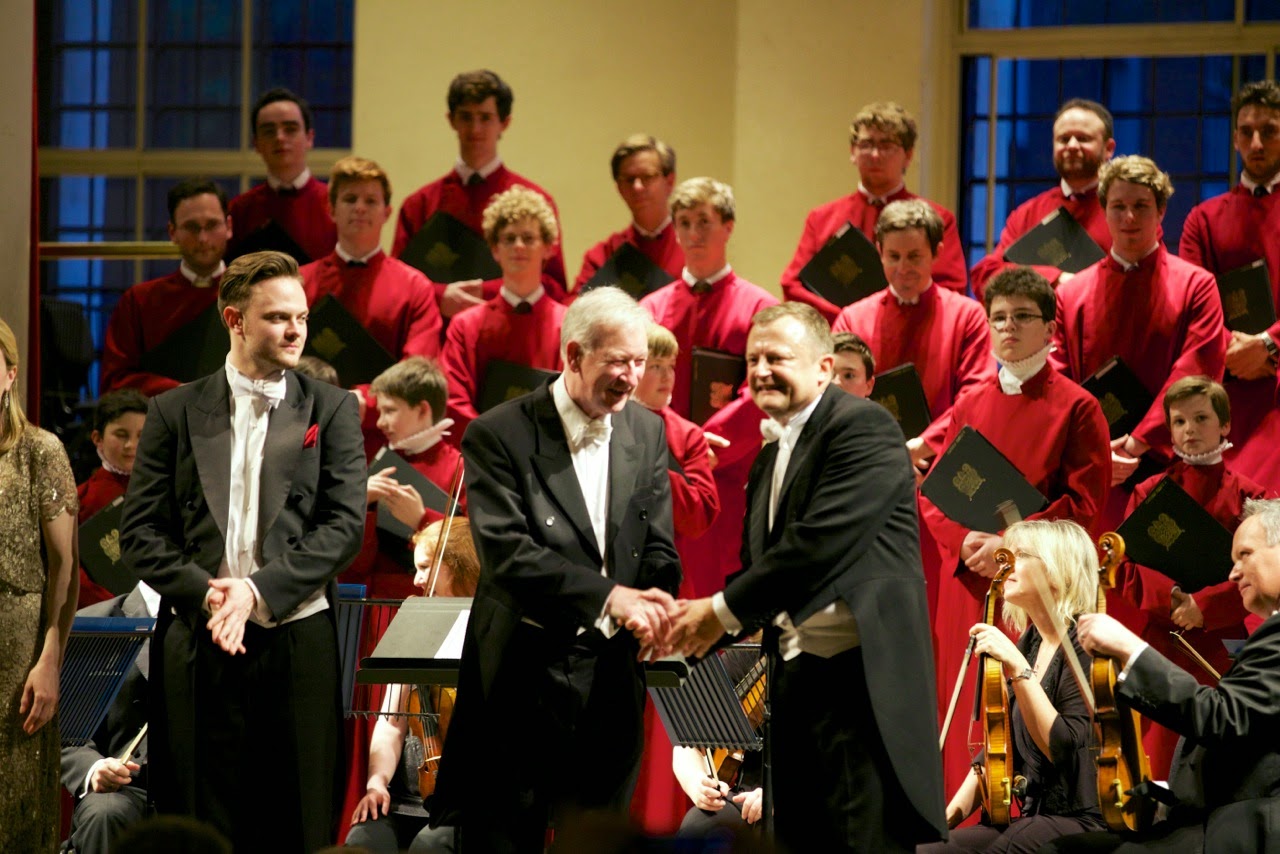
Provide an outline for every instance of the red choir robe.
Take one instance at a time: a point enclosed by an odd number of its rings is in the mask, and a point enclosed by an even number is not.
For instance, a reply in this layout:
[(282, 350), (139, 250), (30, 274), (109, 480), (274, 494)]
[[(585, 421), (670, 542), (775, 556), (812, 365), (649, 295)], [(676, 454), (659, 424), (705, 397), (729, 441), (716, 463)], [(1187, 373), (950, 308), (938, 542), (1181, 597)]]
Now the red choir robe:
[[(719, 513), (719, 500), (708, 458), (708, 448), (702, 429), (675, 413), (668, 406), (657, 412), (664, 420), (668, 447), (671, 457), (680, 464), (683, 474), (673, 468), (669, 471), (671, 486), (676, 548), (686, 568), (689, 564), (685, 548), (687, 543), (694, 542), (706, 532)], [(638, 780), (631, 804), (631, 817), (650, 835), (671, 835), (678, 829), (687, 808), (687, 800), (672, 771), (672, 745), (653, 705), (648, 704), (644, 715), (645, 745)], [(690, 597), (694, 593), (683, 581), (680, 597)]]
[[(1257, 198), (1245, 187), (1238, 185), (1229, 192), (1205, 201), (1193, 208), (1185, 221), (1179, 247), (1180, 256), (1218, 276), (1263, 258), (1267, 263), (1275, 305), (1280, 306), (1280, 192)], [(1226, 459), (1237, 469), (1247, 472), (1254, 458), (1270, 456), (1275, 445), (1270, 436), (1261, 437), (1255, 446), (1253, 438), (1260, 423), (1274, 406), (1275, 379), (1267, 377), (1254, 380), (1227, 379), (1224, 384), (1231, 400), (1232, 422), (1231, 439), (1235, 447), (1227, 452)], [(1267, 330), (1272, 337), (1280, 342), (1280, 321)]]
[[(112, 473), (104, 467), (99, 467), (82, 483), (76, 488), (79, 502), (78, 524), (82, 524), (126, 492), (130, 476)], [(93, 582), (82, 565), (79, 569), (80, 586), (77, 604), (77, 609), (113, 598), (115, 594)]]
[[(804, 302), (814, 306), (832, 323), (842, 309), (806, 289), (800, 279), (800, 272), (809, 261), (846, 222), (850, 222), (874, 243), (875, 224), (883, 207), (872, 203), (860, 190), (813, 209), (807, 216), (801, 238), (791, 261), (782, 275), (781, 286), (785, 299)], [(960, 294), (967, 293), (966, 265), (955, 217), (947, 208), (925, 199), (937, 212), (944, 223), (944, 235), (932, 271), (934, 282)], [(888, 197), (890, 202), (920, 198), (904, 188)]]
[(709, 293), (696, 296), (688, 283), (681, 278), (644, 297), (640, 302), (650, 313), (656, 321), (674, 334), (679, 345), (675, 374), (671, 408), (683, 417), (690, 418), (690, 395), (692, 376), (692, 350), (696, 347), (713, 349), (744, 357), (752, 316), (759, 310), (778, 303), (776, 298), (761, 288), (739, 277), (731, 269), (728, 274), (713, 284)]
[(454, 445), (459, 444), (467, 426), (478, 414), (476, 409), (490, 361), (497, 359), (552, 371), (562, 371), (560, 352), (560, 329), (566, 309), (562, 304), (545, 297), (537, 300), (528, 314), (518, 315), (502, 295), (498, 294), (483, 304), (462, 311), (453, 318), (447, 330), (440, 364), (448, 382), (448, 417), (454, 419), (450, 440)]
[(702, 429), (730, 441), (730, 447), (714, 449), (718, 462), (712, 473), (721, 510), (701, 537), (681, 541), (678, 546), (683, 568), (682, 594), (698, 598), (708, 597), (724, 588), (726, 576), (741, 570), (740, 555), (746, 511), (746, 486), (751, 467), (762, 446), (760, 423), (768, 417), (756, 406), (745, 387), (737, 398), (710, 417)]
[[(401, 600), (422, 593), (413, 583), (414, 574), (381, 551), (376, 525), (377, 505), (372, 503), (367, 509), (363, 545), (353, 563), (338, 576), (339, 583), (366, 584), (366, 598)], [(344, 729), (345, 748), (348, 756), (347, 776), (342, 815), (349, 817), (366, 791), (368, 778), (368, 751), (375, 718), (360, 716), (346, 722)], [(422, 452), (417, 454), (399, 453), (404, 459), (443, 491), (448, 494), (460, 452), (441, 440)], [(372, 608), (361, 639), (361, 657), (370, 655), (396, 611), (385, 607)], [(441, 518), (442, 514), (427, 508), (416, 527), (419, 531)], [(368, 695), (371, 707), (380, 707), (382, 691), (374, 688)], [(460, 504), (459, 513), (465, 515), (465, 495)], [(348, 828), (345, 820), (339, 837), (344, 838)], [(411, 553), (414, 545), (406, 541), (405, 548)]]
[(242, 251), (239, 243), (269, 222), (276, 222), (314, 262), (332, 251), (337, 241), (336, 227), (329, 212), (328, 185), (313, 176), (301, 189), (294, 192), (279, 192), (264, 182), (233, 198), (228, 205), (228, 212), (232, 219), (233, 237), (228, 247), (227, 258), (236, 258)]
[[(482, 218), (484, 210), (494, 196), (516, 186), (524, 186), (544, 196), (555, 212), (558, 224), (559, 215), (554, 199), (540, 186), (500, 164), (488, 177), (473, 185), (464, 185), (457, 171), (452, 169), (444, 176), (420, 188), (405, 199), (399, 211), (392, 255), (400, 257), (410, 240), (437, 211), (444, 211), (457, 219), (478, 235), (483, 235)], [(563, 302), (567, 293), (565, 268), (562, 252), (563, 235), (544, 261), (543, 284), (552, 299)], [(446, 283), (436, 283), (437, 301), (443, 293)]]
[[(1238, 527), (1245, 499), (1268, 497), (1267, 490), (1249, 478), (1230, 470), (1223, 464), (1192, 466), (1180, 460), (1166, 472), (1152, 477), (1137, 485), (1126, 509), (1126, 515), (1132, 513), (1166, 475), (1184, 489), (1219, 522), (1232, 532)], [(1126, 561), (1118, 574), (1117, 585), (1125, 599), (1143, 612), (1147, 622), (1140, 633), (1142, 639), (1167, 658), (1183, 667), (1202, 684), (1213, 686), (1217, 682), (1195, 662), (1168, 633), (1180, 630), (1170, 618), (1170, 601), (1175, 582), (1157, 570)], [(1247, 615), (1237, 585), (1226, 580), (1198, 591), (1182, 591), (1191, 593), (1204, 618), (1204, 627), (1184, 632), (1184, 638), (1222, 675), (1231, 663), (1222, 642), (1226, 640), (1242, 640), (1248, 635), (1243, 621)], [(1154, 779), (1166, 780), (1179, 735), (1143, 717), (1144, 746), (1150, 760)]]
[[(1048, 364), (1022, 385), (1022, 394), (1005, 394), (996, 378), (968, 389), (955, 403), (943, 444), (947, 447), (965, 425), (973, 426), (1010, 460), (1034, 487), (1049, 499), (1049, 506), (1029, 519), (1072, 519), (1090, 529), (1100, 512), (1109, 487), (1111, 466), (1107, 422), (1096, 399)], [(970, 627), (982, 619), (982, 603), (991, 581), (962, 565), (961, 546), (969, 530), (945, 517), (927, 498), (920, 497), (921, 518), (937, 545), (937, 609), (933, 623), (940, 725), (943, 720), (964, 655)], [(971, 767), (968, 722), (973, 706), (973, 670), (969, 670), (943, 751), (944, 791), (956, 791)], [(926, 565), (936, 556), (925, 555)]]
[[(890, 287), (843, 308), (833, 324), (833, 332), (854, 332), (864, 339), (875, 357), (877, 372), (887, 371), (908, 362), (913, 363), (920, 377), (934, 423), (944, 417), (964, 389), (995, 379), (996, 366), (991, 354), (990, 334), (983, 308), (976, 301), (934, 285), (921, 294), (916, 305), (901, 305)], [(934, 450), (940, 452), (943, 427), (925, 435)]]
[[(975, 298), (982, 303), (986, 283), (1002, 270), (1015, 265), (1004, 259), (1004, 253), (1022, 237), (1040, 223), (1043, 218), (1061, 207), (1065, 207), (1071, 215), (1088, 233), (1104, 252), (1109, 252), (1112, 240), (1103, 209), (1095, 187), (1081, 194), (1064, 195), (1060, 184), (1024, 202), (1014, 210), (1007, 218), (998, 243), (994, 250), (975, 265), (969, 275)], [(1033, 268), (1051, 283), (1056, 283), (1062, 272), (1059, 268), (1034, 264)]]
[(180, 385), (177, 380), (140, 369), (143, 355), (163, 343), (217, 301), (218, 279), (209, 287), (197, 287), (185, 278), (178, 269), (169, 275), (140, 283), (131, 287), (122, 294), (113, 311), (105, 334), (101, 359), (100, 389), (102, 393), (121, 388), (135, 388), (150, 397)]
[[(301, 268), (308, 305), (313, 305), (324, 296), (332, 295), (395, 360), (416, 355), (434, 357), (439, 355), (442, 321), (431, 283), (421, 272), (379, 251), (365, 266), (350, 265), (331, 249), (328, 255)], [(365, 417), (362, 424), (367, 456), (371, 456), (384, 441), (376, 427), (377, 414), (376, 400), (365, 385), (358, 389), (365, 397)]]
[(585, 253), (580, 271), (573, 285), (573, 292), (578, 292), (621, 246), (628, 243), (640, 250), (650, 261), (667, 272), (674, 279), (679, 278), (684, 266), (684, 253), (676, 240), (674, 226), (669, 222), (654, 238), (640, 234), (633, 223), (598, 243)]
[[(1154, 401), (1132, 433), (1134, 438), (1150, 446), (1152, 458), (1165, 463), (1172, 458), (1170, 434), (1164, 422), (1163, 396), (1170, 383), (1186, 375), (1205, 375), (1221, 381), (1225, 356), (1222, 309), (1213, 275), (1168, 253), (1162, 244), (1129, 273), (1110, 255), (1057, 288), (1057, 328), (1054, 339), (1057, 349), (1049, 356), (1052, 364), (1072, 379), (1081, 383), (1112, 357), (1118, 355), (1152, 395)], [(1112, 530), (1121, 521), (1130, 491), (1119, 485), (1111, 490), (1101, 524), (1104, 530)], [(1127, 612), (1124, 602), (1117, 602), (1117, 618), (1141, 624), (1139, 614)]]

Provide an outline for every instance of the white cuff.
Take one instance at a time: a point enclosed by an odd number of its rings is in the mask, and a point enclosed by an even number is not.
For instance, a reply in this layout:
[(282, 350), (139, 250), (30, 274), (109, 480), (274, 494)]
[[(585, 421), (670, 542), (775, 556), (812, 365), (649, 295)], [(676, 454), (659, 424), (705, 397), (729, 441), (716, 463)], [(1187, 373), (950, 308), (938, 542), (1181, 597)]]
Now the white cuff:
[(266, 604), (258, 589), (250, 577), (244, 579), (254, 596), (255, 603), (251, 613), (254, 618), (263, 624), (269, 626), (273, 624), (273, 616), (269, 608)]
[(1116, 678), (1118, 683), (1124, 681), (1127, 676), (1130, 669), (1141, 653), (1149, 647), (1149, 643), (1142, 642), (1140, 646), (1129, 656), (1123, 668)]
[(743, 626), (733, 614), (727, 605), (722, 591), (713, 595), (711, 603), (715, 614), (728, 634), (735, 635), (740, 634), (743, 630)]
[[(606, 639), (611, 639), (617, 632), (619, 628), (618, 623), (609, 615), (609, 606), (613, 593), (612, 589), (610, 593), (602, 607), (601, 611), (594, 623), (595, 628), (599, 630)], [(615, 585), (614, 590), (618, 589)]]
[(91, 766), (86, 775), (83, 786), (77, 796), (79, 798), (85, 797), (91, 790), (91, 781), (93, 776), (100, 767), (106, 763), (106, 757), (98, 760)]

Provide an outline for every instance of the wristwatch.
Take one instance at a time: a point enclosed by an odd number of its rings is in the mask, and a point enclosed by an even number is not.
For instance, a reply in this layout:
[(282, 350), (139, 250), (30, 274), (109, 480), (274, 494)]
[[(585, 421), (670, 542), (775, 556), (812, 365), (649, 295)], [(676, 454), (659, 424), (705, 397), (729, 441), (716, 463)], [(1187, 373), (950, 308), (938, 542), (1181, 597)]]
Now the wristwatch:
[(1274, 362), (1280, 355), (1280, 347), (1268, 332), (1264, 331), (1258, 335), (1267, 350), (1268, 358)]
[(1024, 680), (1028, 680), (1033, 678), (1035, 674), (1033, 668), (1027, 667), (1021, 672), (1008, 679), (1008, 683), (1011, 688), (1014, 682)]

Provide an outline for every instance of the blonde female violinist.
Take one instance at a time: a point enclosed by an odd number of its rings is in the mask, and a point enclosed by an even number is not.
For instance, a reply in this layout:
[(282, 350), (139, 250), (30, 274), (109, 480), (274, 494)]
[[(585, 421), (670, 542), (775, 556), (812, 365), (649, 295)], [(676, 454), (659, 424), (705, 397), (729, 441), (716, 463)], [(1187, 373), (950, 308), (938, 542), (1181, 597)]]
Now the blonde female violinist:
[[(369, 775), (366, 792), (353, 813), (345, 844), (374, 852), (425, 851), (452, 851), (453, 828), (428, 829), (421, 799), (432, 792), (454, 690), (423, 686), (393, 685), (387, 692), (369, 744)], [(428, 526), (415, 538), (415, 583), (427, 596), (470, 597), (474, 594), (481, 570), (466, 517), (455, 517), (451, 521), (439, 520)]]
[[(987, 822), (952, 831), (949, 842), (920, 847), (918, 852), (1031, 852), (1058, 836), (1104, 828), (1097, 802), (1097, 768), (1091, 752), (1092, 734), (1090, 711), (1062, 644), (1070, 643), (1087, 679), (1089, 660), (1076, 641), (1075, 617), (1096, 607), (1098, 554), (1086, 531), (1073, 521), (1037, 521), (1020, 522), (1006, 529), (1003, 546), (1012, 553), (1012, 568), (1004, 582), (1003, 623), (1020, 636), (1016, 644), (998, 627), (980, 622), (969, 630), (975, 641), (975, 653), (1002, 663), (1008, 694), (1010, 787), (1004, 788), (1001, 781), (992, 781), (992, 798), (1002, 789), (1017, 797), (1021, 813), (1004, 827)], [(948, 824), (954, 829), (982, 805), (981, 775), (974, 769), (947, 804)]]

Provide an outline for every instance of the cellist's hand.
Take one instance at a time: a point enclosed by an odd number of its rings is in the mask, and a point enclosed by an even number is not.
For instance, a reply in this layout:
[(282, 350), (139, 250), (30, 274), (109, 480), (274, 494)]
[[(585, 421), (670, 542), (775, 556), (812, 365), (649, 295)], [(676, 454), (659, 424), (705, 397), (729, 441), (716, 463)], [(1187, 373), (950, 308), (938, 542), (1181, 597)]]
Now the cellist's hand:
[(719, 811), (726, 805), (725, 797), (729, 790), (728, 784), (723, 781), (714, 780), (709, 776), (702, 779), (692, 800), (696, 808), (706, 811)]
[(1143, 641), (1111, 616), (1103, 614), (1083, 614), (1078, 620), (1078, 638), (1084, 649), (1091, 654), (1112, 658), (1122, 665), (1142, 646)]
[(763, 788), (757, 788), (749, 792), (741, 792), (733, 797), (733, 801), (740, 805), (742, 817), (748, 825), (755, 824), (763, 816)]
[(1015, 675), (1024, 671), (1029, 665), (1025, 657), (1004, 632), (993, 626), (983, 623), (979, 623), (971, 627), (969, 634), (975, 638), (975, 655), (985, 654), (1003, 663), (1006, 674)]
[(366, 793), (354, 809), (351, 821), (352, 826), (367, 821), (376, 819), (389, 814), (390, 800), (389, 791), (383, 783), (370, 780)]

